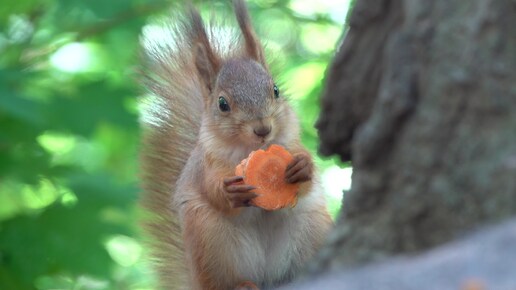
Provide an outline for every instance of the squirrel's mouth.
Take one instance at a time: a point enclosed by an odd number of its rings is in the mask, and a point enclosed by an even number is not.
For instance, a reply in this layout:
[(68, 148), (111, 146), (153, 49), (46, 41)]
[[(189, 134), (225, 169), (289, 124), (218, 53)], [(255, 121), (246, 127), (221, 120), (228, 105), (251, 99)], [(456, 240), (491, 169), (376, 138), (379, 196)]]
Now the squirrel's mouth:
[(262, 137), (258, 137), (254, 139), (258, 142), (255, 142), (261, 145), (261, 146), (266, 145), (271, 143), (273, 139), (272, 136), (268, 135), (270, 136)]
[(250, 145), (254, 148), (252, 149), (255, 150), (262, 148), (265, 148), (272, 144), (272, 138), (262, 137), (258, 138), (253, 138)]

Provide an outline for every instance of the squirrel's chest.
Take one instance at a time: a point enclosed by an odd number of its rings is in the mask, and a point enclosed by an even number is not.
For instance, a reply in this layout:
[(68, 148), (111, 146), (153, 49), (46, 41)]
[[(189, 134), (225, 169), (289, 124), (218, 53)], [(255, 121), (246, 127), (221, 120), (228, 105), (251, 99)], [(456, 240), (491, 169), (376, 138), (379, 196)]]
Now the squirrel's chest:
[(251, 208), (233, 224), (237, 229), (237, 234), (234, 245), (232, 259), (233, 257), (235, 268), (239, 275), (263, 285), (272, 285), (290, 278), (291, 272), (291, 266), (296, 257), (297, 242), (294, 235), (295, 227), (294, 217), (283, 212), (265, 212), (259, 209)]

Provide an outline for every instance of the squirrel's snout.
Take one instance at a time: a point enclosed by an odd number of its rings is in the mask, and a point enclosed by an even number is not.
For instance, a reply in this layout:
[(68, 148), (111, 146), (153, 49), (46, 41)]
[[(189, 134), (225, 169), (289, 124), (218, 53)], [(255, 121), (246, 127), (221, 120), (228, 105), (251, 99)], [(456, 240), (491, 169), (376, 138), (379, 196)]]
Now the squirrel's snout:
[(262, 137), (262, 138), (267, 136), (271, 131), (271, 127), (269, 126), (259, 126), (261, 127), (254, 128), (253, 131), (258, 137)]

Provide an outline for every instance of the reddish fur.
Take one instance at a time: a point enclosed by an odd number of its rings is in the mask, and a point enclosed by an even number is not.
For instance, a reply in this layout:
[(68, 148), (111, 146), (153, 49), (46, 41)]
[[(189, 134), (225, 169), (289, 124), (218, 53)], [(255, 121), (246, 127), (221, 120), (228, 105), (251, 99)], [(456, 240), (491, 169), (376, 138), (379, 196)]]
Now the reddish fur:
[(206, 159), (211, 161), (207, 161), (204, 170), (205, 177), (202, 183), (200, 188), (201, 192), (206, 193), (206, 197), (207, 199), (215, 209), (228, 215), (233, 215), (238, 213), (239, 209), (232, 208), (225, 195), (222, 182), (222, 177), (234, 175), (232, 173), (232, 168), (227, 166), (224, 162), (222, 162), (215, 157), (213, 157), (208, 153)]

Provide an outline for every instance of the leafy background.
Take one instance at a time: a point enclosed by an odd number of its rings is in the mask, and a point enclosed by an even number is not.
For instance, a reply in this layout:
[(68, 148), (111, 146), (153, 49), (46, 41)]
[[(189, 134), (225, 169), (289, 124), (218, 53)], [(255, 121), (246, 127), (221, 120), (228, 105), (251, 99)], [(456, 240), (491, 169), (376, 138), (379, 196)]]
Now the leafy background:
[[(144, 93), (137, 81), (139, 38), (142, 28), (184, 4), (161, 0), (9, 0), (3, 2), (0, 12), (0, 289), (154, 289), (153, 279), (141, 242), (141, 233), (138, 227), (138, 153), (139, 135), (137, 98)], [(302, 122), (303, 141), (312, 151), (316, 152), (317, 136), (313, 125), (318, 113), (318, 98), (325, 69), (341, 36), (349, 1), (273, 0), (248, 1), (251, 13), (258, 31), (277, 60), (276, 70), (282, 74), (283, 89), (288, 89)], [(318, 159), (333, 215), (337, 213), (340, 203), (339, 196), (342, 190), (349, 187), (349, 180), (335, 177), (351, 175), (351, 170), (341, 163), (342, 170), (333, 161)], [(213, 10), (224, 15), (231, 15), (227, 1), (194, 2), (205, 12)]]

